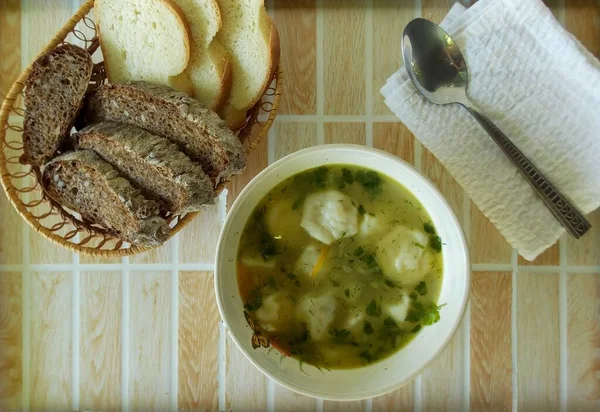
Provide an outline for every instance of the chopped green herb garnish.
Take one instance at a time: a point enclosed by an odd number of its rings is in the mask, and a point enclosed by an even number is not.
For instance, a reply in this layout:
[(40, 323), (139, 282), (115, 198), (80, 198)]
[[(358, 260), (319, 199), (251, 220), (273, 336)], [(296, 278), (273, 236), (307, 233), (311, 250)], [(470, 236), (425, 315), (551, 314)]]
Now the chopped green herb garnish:
[(423, 226), (424, 231), (429, 234), (436, 234), (434, 226), (430, 223), (424, 223)]
[(427, 286), (425, 282), (424, 281), (420, 281), (415, 288), (415, 292), (422, 296), (427, 294)]
[(244, 305), (244, 308), (249, 311), (255, 311), (259, 309), (262, 305), (262, 298), (261, 296), (257, 294), (254, 299)]
[(340, 329), (332, 328), (329, 330), (329, 334), (334, 337), (335, 341), (343, 341), (347, 339), (350, 335), (350, 331), (346, 329)]
[(388, 316), (384, 321), (384, 325), (388, 327), (396, 327), (397, 325), (393, 318), (392, 318)]
[(267, 231), (263, 231), (261, 234), (259, 246), (259, 252), (265, 262), (274, 258), (277, 254), (277, 248), (275, 242), (273, 238)]
[(358, 211), (360, 215), (364, 215), (366, 212), (366, 211), (363, 205), (361, 204), (360, 206), (359, 204)]
[(366, 350), (363, 351), (359, 353), (359, 357), (360, 357), (370, 363), (374, 360), (374, 357)]
[(331, 280), (331, 284), (335, 287), (339, 287), (340, 286), (339, 282), (338, 282), (335, 280)]
[(374, 255), (370, 254), (363, 255), (360, 259), (362, 262), (370, 266), (377, 264)]
[(349, 185), (353, 183), (354, 182), (354, 178), (353, 174), (349, 169), (345, 168), (343, 168), (342, 171), (342, 178), (345, 183)]
[(350, 293), (349, 289), (345, 289), (344, 292), (344, 293), (347, 299), (348, 298), (350, 297)]
[(318, 167), (313, 173), (313, 178), (312, 183), (316, 186), (320, 188), (325, 188), (327, 185), (327, 180), (328, 168), (324, 167)]
[(417, 242), (413, 242), (413, 245), (421, 249), (425, 249), (425, 246)]
[(355, 176), (355, 180), (361, 184), (365, 189), (369, 190), (374, 191), (380, 187), (381, 180), (377, 173), (370, 170), (365, 172), (363, 171), (358, 171)]
[(364, 252), (363, 248), (362, 247), (358, 247), (354, 252), (354, 256), (359, 256), (363, 254)]
[(406, 321), (415, 323), (418, 322), (423, 325), (431, 325), (439, 321), (440, 317), (439, 311), (444, 305), (439, 306), (434, 303), (430, 301), (414, 301), (412, 306), (406, 318)]
[(416, 300), (418, 297), (418, 296), (417, 292), (414, 292), (414, 291), (410, 293), (409, 296), (412, 300)]
[(363, 325), (363, 331), (365, 334), (370, 335), (374, 332), (374, 330), (370, 322), (369, 321), (365, 321)]
[(442, 241), (440, 237), (436, 235), (432, 235), (430, 238), (429, 246), (434, 250), (437, 252), (441, 252), (442, 248)]
[(291, 280), (295, 280), (297, 277), (298, 276), (290, 272), (289, 272), (285, 274), (287, 275), (287, 277)]
[(368, 306), (366, 308), (366, 314), (372, 317), (380, 317), (381, 315), (381, 309), (375, 300), (376, 299), (372, 299)]

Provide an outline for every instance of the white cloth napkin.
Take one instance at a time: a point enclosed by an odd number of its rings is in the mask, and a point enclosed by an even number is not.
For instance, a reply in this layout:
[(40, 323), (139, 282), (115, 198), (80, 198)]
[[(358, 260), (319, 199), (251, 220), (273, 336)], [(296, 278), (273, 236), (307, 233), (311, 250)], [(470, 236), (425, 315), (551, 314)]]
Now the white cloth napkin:
[[(469, 72), (468, 93), (471, 99), (530, 159), (585, 215), (600, 206), (600, 63), (570, 34), (564, 30), (541, 0), (480, 0), (468, 9), (456, 3), (441, 24), (457, 43), (466, 59)], [(451, 173), (474, 202), (525, 259), (531, 260), (557, 241), (564, 230), (507, 158), (466, 110), (458, 105), (440, 106), (429, 103), (416, 90), (402, 67), (398, 72), (391, 76), (381, 91), (388, 106), (397, 116)]]

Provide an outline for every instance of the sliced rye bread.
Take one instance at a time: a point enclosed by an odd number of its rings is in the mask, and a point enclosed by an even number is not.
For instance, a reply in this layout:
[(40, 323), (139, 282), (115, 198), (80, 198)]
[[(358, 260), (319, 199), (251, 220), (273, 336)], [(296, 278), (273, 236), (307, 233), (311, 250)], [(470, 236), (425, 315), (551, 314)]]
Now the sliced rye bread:
[[(205, 106), (217, 112), (226, 102), (229, 96), (231, 85), (231, 66), (227, 52), (216, 37), (217, 32), (221, 29), (222, 22), (219, 7), (216, 0), (173, 0), (184, 13), (189, 24), (191, 35), (191, 52), (189, 64), (182, 74), (171, 80), (169, 85), (181, 91), (190, 90), (193, 97)], [(190, 86), (179, 86), (186, 83)]]
[(94, 7), (95, 20), (99, 29), (99, 40), (104, 58), (104, 64), (109, 81), (115, 83), (138, 80), (148, 81), (153, 83), (168, 84), (170, 77), (179, 75), (186, 69), (190, 58), (190, 32), (187, 20), (181, 9), (171, 0), (95, 0)]
[(212, 183), (200, 166), (187, 157), (177, 146), (166, 139), (155, 135), (135, 126), (110, 121), (106, 121), (85, 128), (75, 136), (78, 148), (93, 150), (105, 161), (109, 163), (121, 174), (143, 190), (145, 197), (156, 199), (170, 212), (177, 214), (201, 210), (202, 206), (213, 201), (216, 195)]
[(127, 84), (107, 84), (100, 87), (86, 98), (82, 112), (82, 124), (91, 124), (109, 120), (133, 125), (170, 140), (175, 143), (193, 160), (200, 163), (205, 173), (214, 179), (226, 178), (242, 171), (246, 165), (246, 155), (245, 150), (237, 136), (229, 129), (216, 113), (204, 107), (197, 101), (184, 94), (168, 87), (141, 82)]
[(170, 229), (166, 221), (159, 216), (159, 204), (152, 200), (148, 200), (110, 165), (102, 160), (93, 151), (85, 150), (65, 154), (55, 158), (45, 166), (42, 181), (45, 192), (57, 202), (80, 214), (84, 220), (99, 224), (123, 240), (139, 246), (156, 246), (161, 244), (168, 238)]
[(230, 95), (227, 104), (218, 112), (232, 130), (238, 130), (246, 124), (246, 112), (254, 106), (260, 99), (269, 86), (279, 62), (280, 54), (280, 42), (276, 26), (268, 15), (264, 5), (264, 0), (249, 0), (242, 2), (238, 0), (218, 0), (223, 22), (222, 28), (217, 35), (230, 57), (232, 65), (232, 83)]
[(80, 108), (92, 74), (93, 65), (91, 57), (87, 51), (77, 46), (66, 44), (56, 48), (41, 56), (33, 64), (32, 70), (26, 81), (24, 99), (25, 109), (23, 138), (24, 152), (21, 161), (25, 163), (40, 166), (53, 156), (63, 140), (68, 134)]

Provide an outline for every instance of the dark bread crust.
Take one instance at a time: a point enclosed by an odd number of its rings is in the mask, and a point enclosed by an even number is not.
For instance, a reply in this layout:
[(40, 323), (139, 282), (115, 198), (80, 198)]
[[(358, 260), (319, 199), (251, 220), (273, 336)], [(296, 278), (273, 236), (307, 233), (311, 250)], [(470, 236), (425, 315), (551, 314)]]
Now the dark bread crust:
[(213, 201), (216, 195), (212, 183), (199, 165), (195, 163), (168, 140), (131, 125), (109, 121), (86, 127), (76, 135), (78, 148), (93, 150), (104, 160), (117, 169), (121, 175), (133, 182), (144, 191), (146, 197), (160, 200), (167, 210), (175, 214), (201, 210), (203, 205)]
[(109, 120), (131, 124), (177, 143), (182, 150), (195, 161), (199, 162), (207, 175), (214, 179), (226, 178), (244, 170), (246, 163), (245, 150), (237, 137), (216, 114), (185, 94), (174, 90), (168, 87), (141, 82), (134, 82), (126, 84), (107, 84), (100, 87), (86, 99), (82, 113), (84, 125)]
[(159, 204), (142, 196), (140, 190), (136, 189), (109, 164), (103, 161), (93, 151), (85, 150), (65, 154), (55, 158), (45, 166), (42, 181), (45, 192), (57, 202), (80, 214), (83, 219), (102, 226), (118, 237), (133, 244), (141, 246), (156, 246), (161, 244), (168, 238), (170, 229), (166, 221), (159, 216)]
[(36, 60), (26, 83), (24, 100), (25, 108), (24, 130), (23, 134), (24, 152), (21, 162), (39, 166), (43, 164), (54, 155), (59, 146), (70, 130), (80, 108), (92, 74), (93, 64), (91, 57), (88, 52), (81, 48), (73, 45), (65, 44), (50, 51)]

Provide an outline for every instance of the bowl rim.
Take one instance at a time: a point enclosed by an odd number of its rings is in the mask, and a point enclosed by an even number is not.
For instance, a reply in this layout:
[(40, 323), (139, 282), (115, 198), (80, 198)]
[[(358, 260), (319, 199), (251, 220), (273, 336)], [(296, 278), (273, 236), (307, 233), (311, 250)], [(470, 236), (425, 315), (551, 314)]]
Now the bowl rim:
[[(386, 394), (406, 385), (412, 381), (428, 367), (447, 347), (455, 335), (464, 317), (470, 296), (471, 280), (471, 268), (468, 244), (462, 227), (456, 215), (445, 198), (429, 179), (411, 164), (400, 158), (382, 150), (362, 145), (348, 144), (322, 144), (303, 149), (289, 154), (271, 164), (256, 175), (243, 189), (237, 197), (230, 209), (222, 226), (216, 247), (214, 274), (214, 286), (217, 305), (221, 319), (228, 333), (239, 349), (250, 362), (264, 375), (291, 391), (314, 398), (337, 401), (352, 401), (368, 399)], [(408, 170), (424, 185), (434, 193), (439, 201), (451, 218), (452, 225), (457, 229), (465, 270), (463, 282), (465, 293), (460, 304), (459, 316), (456, 317), (448, 335), (442, 340), (440, 345), (431, 357), (405, 379), (381, 386), (378, 390), (371, 391), (368, 396), (363, 395), (353, 396), (340, 396), (308, 391), (294, 386), (272, 374), (257, 361), (241, 343), (231, 327), (229, 321), (224, 315), (224, 304), (222, 300), (219, 285), (220, 268), (225, 240), (225, 235), (232, 224), (233, 217), (241, 206), (248, 195), (259, 183), (263, 178), (294, 158), (316, 152), (327, 152), (339, 150), (349, 150), (365, 152), (385, 158)], [(404, 186), (405, 184), (397, 180), (392, 176), (387, 176)], [(377, 171), (377, 166), (372, 167)]]

